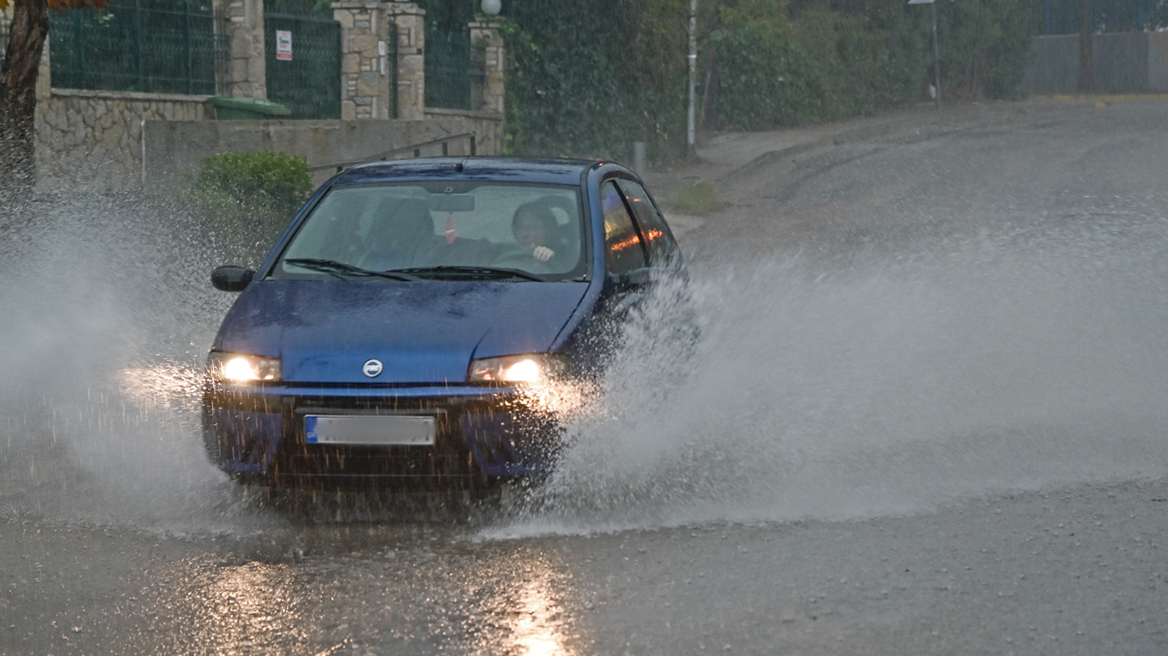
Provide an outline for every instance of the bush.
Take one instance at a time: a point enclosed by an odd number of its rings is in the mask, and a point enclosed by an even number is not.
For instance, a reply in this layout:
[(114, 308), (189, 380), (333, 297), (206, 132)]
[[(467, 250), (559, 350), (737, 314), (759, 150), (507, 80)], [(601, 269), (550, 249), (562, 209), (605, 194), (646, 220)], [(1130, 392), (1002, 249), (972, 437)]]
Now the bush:
[(220, 256), (241, 258), (245, 263), (258, 264), (258, 260), (294, 216), (313, 188), (310, 171), (305, 158), (269, 150), (258, 152), (231, 152), (210, 156), (201, 161), (199, 170), (188, 182), (183, 195), (193, 212), (222, 246)]
[(1038, 16), (1027, 0), (982, 0), (976, 3), (942, 3), (937, 8), (943, 94), (947, 88), (950, 96), (973, 98), (985, 97), (1003, 99), (1020, 96), (1025, 66), (1030, 53), (1031, 37), (1038, 32)]
[[(688, 2), (683, 0), (527, 0), (505, 4), (507, 58), (506, 152), (529, 155), (574, 155), (629, 159), (633, 141), (646, 141), (651, 161), (673, 160), (685, 154)], [(925, 87), (932, 82), (931, 8), (881, 0), (718, 0), (699, 3), (699, 33), (698, 118), (706, 128), (758, 130), (840, 118), (925, 98)], [(1032, 35), (1036, 32), (1033, 0), (975, 0), (938, 5), (942, 84), (946, 96), (1009, 98), (1018, 95)]]
[(745, 16), (737, 12), (723, 12), (719, 27), (709, 35), (718, 82), (716, 89), (716, 126), (729, 129), (756, 130), (836, 119), (912, 100), (919, 97), (930, 58), (926, 42), (899, 8), (861, 14), (827, 8), (822, 4), (813, 2), (777, 16)]
[(793, 125), (815, 119), (816, 113), (812, 106), (819, 101), (820, 83), (811, 60), (795, 45), (785, 20), (763, 19), (727, 26), (712, 33), (710, 39), (717, 59), (718, 71), (718, 116), (723, 127), (738, 130), (760, 130), (778, 126)]
[(644, 141), (651, 161), (673, 160), (684, 152), (686, 125), (686, 4), (675, 0), (528, 0), (505, 4), (507, 21), (504, 28), (508, 58), (506, 144), (508, 154), (586, 156), (627, 161), (632, 157), (632, 142)]

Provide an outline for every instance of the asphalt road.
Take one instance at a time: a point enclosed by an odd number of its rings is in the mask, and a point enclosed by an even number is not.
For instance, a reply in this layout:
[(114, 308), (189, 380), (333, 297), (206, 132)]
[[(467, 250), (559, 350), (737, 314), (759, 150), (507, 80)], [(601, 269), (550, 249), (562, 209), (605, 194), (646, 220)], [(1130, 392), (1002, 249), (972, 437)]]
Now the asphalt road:
[[(3, 293), (0, 460), (0, 654), (928, 654), (1168, 654), (1168, 341), (1168, 101), (1120, 100), (967, 105), (932, 114), (920, 108), (835, 125), (761, 135), (721, 135), (703, 146), (705, 162), (657, 179), (664, 188), (692, 178), (717, 181), (729, 205), (685, 231), (704, 340), (683, 363), (662, 356), (651, 307), (608, 383), (605, 411), (580, 422), (563, 469), (541, 489), (514, 492), (503, 508), (466, 509), (457, 500), (418, 495), (276, 499), (235, 489), (201, 458), (190, 384), (224, 301), (177, 273), (103, 282), (104, 259), (143, 255), (162, 235), (99, 247), (90, 240), (34, 239), (20, 247), (40, 252)], [(171, 285), (161, 300), (141, 278)], [(64, 223), (84, 210), (56, 209)]]

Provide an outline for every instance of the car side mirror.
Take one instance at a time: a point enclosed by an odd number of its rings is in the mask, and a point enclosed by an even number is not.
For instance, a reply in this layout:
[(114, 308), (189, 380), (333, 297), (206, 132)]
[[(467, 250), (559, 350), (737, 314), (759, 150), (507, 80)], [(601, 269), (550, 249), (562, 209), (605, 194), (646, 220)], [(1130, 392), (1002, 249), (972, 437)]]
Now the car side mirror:
[(606, 286), (622, 291), (630, 289), (644, 286), (652, 282), (652, 271), (648, 268), (640, 268), (621, 274), (609, 274), (606, 278)]
[(256, 271), (235, 266), (220, 266), (213, 270), (211, 277), (212, 285), (217, 289), (223, 291), (236, 292), (241, 291), (249, 285)]
[(653, 272), (650, 268), (646, 267), (633, 270), (628, 273), (626, 277), (626, 283), (631, 286), (637, 287), (650, 284), (653, 280)]

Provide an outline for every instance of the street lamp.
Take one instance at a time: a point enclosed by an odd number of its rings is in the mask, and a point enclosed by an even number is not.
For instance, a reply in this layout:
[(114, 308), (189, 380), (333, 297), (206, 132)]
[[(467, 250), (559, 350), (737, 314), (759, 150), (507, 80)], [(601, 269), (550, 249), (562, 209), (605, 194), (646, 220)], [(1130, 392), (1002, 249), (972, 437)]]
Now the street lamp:
[(498, 15), (501, 10), (501, 0), (481, 0), (480, 8), (483, 13), (489, 15)]

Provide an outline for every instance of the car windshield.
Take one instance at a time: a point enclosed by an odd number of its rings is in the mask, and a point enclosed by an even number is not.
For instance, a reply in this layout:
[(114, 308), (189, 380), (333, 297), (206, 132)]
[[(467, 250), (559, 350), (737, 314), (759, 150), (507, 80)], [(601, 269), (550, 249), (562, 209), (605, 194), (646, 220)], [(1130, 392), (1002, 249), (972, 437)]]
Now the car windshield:
[(274, 278), (404, 280), (414, 281), (437, 279), (560, 280), (584, 276), (587, 266), (582, 247), (585, 232), (578, 193), (575, 187), (489, 182), (438, 182), (340, 186), (331, 190), (302, 224), (270, 274)]

